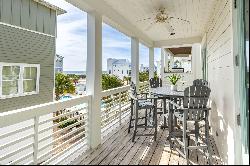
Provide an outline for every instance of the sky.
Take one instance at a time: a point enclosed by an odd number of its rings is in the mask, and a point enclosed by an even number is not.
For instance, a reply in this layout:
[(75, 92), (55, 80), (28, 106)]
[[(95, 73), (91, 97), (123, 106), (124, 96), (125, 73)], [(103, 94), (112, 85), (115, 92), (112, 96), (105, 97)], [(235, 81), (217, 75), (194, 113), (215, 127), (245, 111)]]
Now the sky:
[[(80, 10), (72, 5), (68, 3), (63, 0), (45, 0), (50, 3), (59, 7), (67, 11), (67, 13), (57, 17), (57, 36), (56, 53), (64, 57), (64, 71), (86, 71), (87, 49), (87, 13)], [(131, 42), (130, 38), (117, 30), (104, 23), (103, 24), (103, 52), (102, 67), (103, 71), (106, 71), (108, 58), (127, 59), (131, 62)], [(141, 44), (140, 45), (140, 54), (139, 63), (145, 66), (149, 66), (148, 48)], [(155, 65), (157, 60), (160, 60), (160, 49), (155, 49)]]

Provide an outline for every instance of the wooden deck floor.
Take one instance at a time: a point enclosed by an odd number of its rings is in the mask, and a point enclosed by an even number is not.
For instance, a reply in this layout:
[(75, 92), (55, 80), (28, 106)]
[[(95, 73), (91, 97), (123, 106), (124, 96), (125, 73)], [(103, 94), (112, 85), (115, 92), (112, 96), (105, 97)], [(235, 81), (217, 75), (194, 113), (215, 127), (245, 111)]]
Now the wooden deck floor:
[[(116, 129), (103, 139), (103, 142), (100, 146), (93, 150), (88, 151), (88, 152), (73, 162), (72, 164), (85, 165), (186, 165), (185, 159), (181, 157), (177, 151), (171, 150), (169, 146), (169, 142), (167, 139), (168, 133), (167, 129), (163, 130), (159, 128), (156, 142), (153, 141), (153, 137), (136, 137), (134, 144), (132, 141), (132, 135), (133, 131), (128, 135), (128, 122), (124, 122), (122, 126)], [(208, 164), (206, 158), (198, 151), (194, 150), (190, 152), (189, 157), (194, 164), (204, 165)], [(212, 164), (221, 164), (217, 149), (214, 142), (212, 136), (210, 140), (212, 147), (211, 145), (212, 157), (213, 157)], [(146, 132), (150, 132), (154, 130), (148, 129)], [(141, 132), (145, 132), (143, 128)]]

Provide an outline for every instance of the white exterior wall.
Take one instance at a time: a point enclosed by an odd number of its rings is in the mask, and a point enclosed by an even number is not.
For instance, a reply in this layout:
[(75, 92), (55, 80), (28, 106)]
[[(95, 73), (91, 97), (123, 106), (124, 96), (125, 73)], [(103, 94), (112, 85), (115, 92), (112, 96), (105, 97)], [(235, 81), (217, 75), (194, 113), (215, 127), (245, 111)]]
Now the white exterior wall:
[(211, 23), (207, 35), (207, 46), (208, 80), (210, 84), (211, 92), (211, 106), (212, 108), (210, 116), (210, 124), (212, 128), (212, 133), (215, 139), (220, 155), (222, 159), (225, 164), (235, 164), (235, 142), (239, 140), (239, 135), (236, 134), (236, 127), (235, 90), (234, 92), (235, 84), (234, 85), (235, 77), (234, 73), (235, 69), (234, 65), (233, 44), (233, 40), (232, 17), (232, 10), (233, 6), (232, 4), (233, 0), (219, 0)]
[(120, 78), (120, 79), (124, 79), (122, 78), (126, 77), (130, 76), (130, 72), (131, 68), (129, 61), (124, 59), (111, 59), (111, 58), (107, 60), (107, 73), (110, 74), (114, 75)]

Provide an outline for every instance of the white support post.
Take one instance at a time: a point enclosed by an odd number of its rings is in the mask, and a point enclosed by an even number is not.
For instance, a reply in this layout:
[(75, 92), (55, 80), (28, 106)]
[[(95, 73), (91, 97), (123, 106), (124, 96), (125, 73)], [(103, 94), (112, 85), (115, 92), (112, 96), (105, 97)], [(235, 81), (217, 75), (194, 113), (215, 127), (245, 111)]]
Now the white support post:
[(119, 95), (119, 124), (121, 127), (122, 121), (122, 106), (121, 102), (123, 101), (121, 101), (122, 97), (121, 99), (122, 95), (122, 92), (120, 92)]
[(137, 88), (138, 91), (139, 83), (139, 42), (138, 38), (136, 38), (132, 37), (131, 40), (131, 82), (132, 80), (135, 84)]
[(160, 77), (163, 81), (164, 77), (164, 73), (165, 59), (165, 52), (163, 47), (161, 50), (161, 76)]
[(168, 64), (169, 60), (168, 57), (169, 53), (167, 52), (165, 52), (165, 71), (168, 72), (169, 71)]
[(149, 79), (154, 77), (154, 71), (155, 67), (154, 62), (154, 49), (155, 48), (151, 47), (149, 49)]
[(88, 13), (87, 18), (87, 65), (86, 88), (87, 94), (92, 96), (92, 99), (90, 105), (91, 110), (89, 110), (89, 138), (90, 148), (94, 148), (101, 144), (101, 90), (101, 86), (102, 64), (102, 16), (96, 13)]

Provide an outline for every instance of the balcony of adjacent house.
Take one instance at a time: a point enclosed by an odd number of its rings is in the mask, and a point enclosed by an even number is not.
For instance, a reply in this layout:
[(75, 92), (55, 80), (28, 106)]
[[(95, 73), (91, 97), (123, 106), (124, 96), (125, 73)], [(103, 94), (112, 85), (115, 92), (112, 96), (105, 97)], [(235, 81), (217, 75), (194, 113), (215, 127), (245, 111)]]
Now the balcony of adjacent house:
[[(0, 164), (22, 165), (27, 164), (46, 165), (67, 164), (90, 165), (177, 165), (196, 164), (200, 165), (243, 164), (247, 163), (248, 149), (245, 143), (244, 125), (248, 122), (243, 116), (238, 107), (246, 106), (245, 93), (245, 72), (237, 73), (244, 60), (236, 56), (239, 44), (234, 43), (238, 35), (234, 28), (236, 24), (234, 20), (237, 14), (233, 0), (210, 1), (200, 0), (184, 0), (160, 1), (140, 0), (136, 1), (108, 0), (101, 1), (93, 0), (80, 1), (76, 0), (66, 0), (71, 7), (65, 6), (69, 11), (73, 5), (78, 10), (87, 12), (81, 15), (82, 20), (74, 22), (79, 27), (86, 26), (79, 32), (87, 34), (79, 38), (84, 38), (85, 44), (81, 40), (77, 40), (68, 45), (70, 54), (74, 57), (75, 50), (71, 49), (76, 43), (80, 44), (78, 51), (87, 54), (67, 61), (67, 55), (62, 62), (73, 67), (79, 61), (85, 61), (84, 70), (75, 72), (69, 71), (65, 72), (65, 67), (55, 68), (51, 77), (55, 77), (54, 92), (48, 96), (53, 96), (54, 101), (34, 105), (6, 111), (0, 113)], [(196, 121), (188, 122), (186, 127), (183, 120), (170, 121), (170, 111), (176, 110), (184, 104), (181, 99), (166, 98), (162, 97), (162, 91), (153, 106), (164, 112), (156, 115), (156, 124), (147, 109), (142, 109), (137, 113), (140, 118), (134, 117), (137, 106), (131, 93), (134, 82), (138, 94), (146, 95), (146, 102), (153, 102), (152, 96), (154, 91), (151, 78), (162, 80), (161, 87), (168, 89), (167, 93), (173, 96), (177, 93), (183, 93), (183, 98), (188, 97), (185, 92), (195, 84), (194, 80), (203, 80), (210, 91), (206, 106), (210, 111), (206, 121), (199, 124), (199, 132), (197, 133)], [(10, 70), (17, 80), (17, 92), (24, 91), (25, 79), (24, 72), (29, 66), (14, 64), (14, 68)], [(43, 66), (35, 65), (36, 68), (29, 69), (30, 76), (29, 80), (35, 82), (34, 94), (28, 95), (31, 97), (39, 94), (39, 80), (45, 72), (41, 74)], [(57, 81), (62, 78), (74, 83), (67, 89), (67, 93), (56, 91)], [(107, 50), (117, 45), (124, 52), (125, 46), (130, 55), (128, 59), (124, 58), (124, 54), (119, 55), (112, 52), (107, 56)], [(179, 139), (175, 143), (170, 137), (171, 132), (183, 130), (191, 133), (186, 140), (186, 134), (178, 135)], [(135, 133), (136, 125), (133, 118), (138, 118), (138, 125), (157, 124), (154, 128), (147, 128), (139, 127)], [(115, 38), (124, 39), (120, 43), (116, 40), (112, 45), (108, 44), (113, 40), (108, 37), (113, 34), (122, 34)], [(0, 73), (8, 75), (6, 64), (0, 61)], [(0, 76), (0, 87), (7, 77)], [(12, 100), (25, 96), (23, 92)], [(0, 88), (0, 95), (2, 95), (4, 88)], [(169, 124), (174, 124), (173, 128), (169, 129)], [(185, 145), (192, 147), (186, 151)], [(62, 29), (56, 33), (65, 33)], [(203, 146), (199, 149), (195, 149), (196, 146)], [(134, 134), (142, 134), (134, 138)], [(240, 6), (241, 2), (237, 1), (236, 4)], [(63, 24), (67, 29), (69, 24)], [(140, 66), (146, 60), (147, 64)], [(9, 105), (4, 103), (7, 110)], [(3, 102), (7, 98), (0, 98)], [(80, 50), (84, 46), (86, 50)]]

